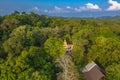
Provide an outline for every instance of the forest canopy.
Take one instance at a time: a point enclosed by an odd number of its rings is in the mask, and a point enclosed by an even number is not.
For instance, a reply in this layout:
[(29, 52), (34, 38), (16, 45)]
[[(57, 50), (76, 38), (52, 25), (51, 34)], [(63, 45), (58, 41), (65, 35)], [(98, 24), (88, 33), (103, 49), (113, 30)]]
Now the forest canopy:
[[(95, 61), (105, 72), (105, 80), (120, 80), (120, 26), (120, 17), (106, 18), (72, 18), (54, 17), (43, 15), (37, 14), (33, 12), (29, 14), (28, 14), (24, 12), (20, 13), (15, 11), (14, 13), (8, 15), (2, 16), (0, 16), (0, 80), (62, 80), (84, 80), (83, 73), (82, 75), (81, 69), (87, 64), (92, 61)], [(67, 44), (71, 44), (74, 46), (70, 54), (66, 54), (66, 53), (63, 46), (63, 41), (65, 40), (69, 43)], [(66, 72), (67, 71), (68, 71), (70, 75), (66, 74), (67, 75), (63, 76)], [(66, 64), (68, 66), (63, 66)]]

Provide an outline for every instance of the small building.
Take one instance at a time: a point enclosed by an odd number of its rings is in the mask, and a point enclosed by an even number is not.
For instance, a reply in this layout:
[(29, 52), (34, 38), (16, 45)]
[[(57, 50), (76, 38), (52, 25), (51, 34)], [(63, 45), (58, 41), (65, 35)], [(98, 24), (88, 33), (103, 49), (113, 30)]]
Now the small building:
[(82, 69), (83, 75), (85, 79), (86, 80), (104, 80), (105, 76), (102, 72), (100, 68), (98, 67), (96, 63), (92, 61), (92, 62), (88, 64)]
[(63, 46), (65, 50), (65, 52), (69, 54), (69, 52), (70, 54), (73, 48), (73, 45), (71, 44), (67, 44), (67, 42), (68, 41), (64, 40)]

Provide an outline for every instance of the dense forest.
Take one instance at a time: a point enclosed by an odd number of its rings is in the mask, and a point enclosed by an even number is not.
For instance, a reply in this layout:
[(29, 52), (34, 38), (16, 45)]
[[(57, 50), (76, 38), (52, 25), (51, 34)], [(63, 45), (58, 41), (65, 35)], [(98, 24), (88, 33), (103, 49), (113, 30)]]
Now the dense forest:
[[(33, 12), (32, 12), (28, 14), (24, 12), (20, 13), (16, 11), (8, 15), (2, 16), (0, 16), (0, 80), (84, 80), (84, 78), (81, 69), (87, 64), (92, 61), (96, 62), (100, 67), (104, 69), (105, 73), (105, 80), (120, 80), (120, 18), (119, 16), (110, 18), (73, 18), (53, 17), (44, 15), (40, 15)], [(66, 40), (69, 44), (73, 44), (73, 49), (71, 53), (72, 54), (66, 54), (63, 45), (63, 41)], [(70, 72), (67, 75), (66, 72)]]

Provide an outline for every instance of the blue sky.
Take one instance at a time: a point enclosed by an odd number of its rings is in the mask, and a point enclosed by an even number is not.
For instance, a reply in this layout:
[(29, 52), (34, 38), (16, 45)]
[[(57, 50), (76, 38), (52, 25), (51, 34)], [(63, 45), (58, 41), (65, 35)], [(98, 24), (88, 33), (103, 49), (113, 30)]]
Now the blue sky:
[(0, 15), (3, 15), (11, 13), (15, 10), (20, 11), (18, 12), (22, 12), (24, 11), (28, 13), (32, 12), (32, 11), (37, 13), (42, 14), (53, 16), (57, 16), (70, 17), (92, 17), (109, 16), (115, 16), (120, 15), (120, 0), (0, 0)]

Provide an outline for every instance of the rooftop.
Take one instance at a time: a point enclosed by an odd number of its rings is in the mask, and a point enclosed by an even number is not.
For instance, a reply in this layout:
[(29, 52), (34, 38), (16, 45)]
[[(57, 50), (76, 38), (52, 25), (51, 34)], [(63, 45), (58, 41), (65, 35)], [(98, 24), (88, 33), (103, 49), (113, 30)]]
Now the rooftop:
[(82, 72), (87, 72), (91, 70), (94, 66), (97, 66), (95, 62), (92, 61), (92, 62), (88, 64), (83, 68)]
[(95, 62), (92, 61), (92, 62), (88, 64), (84, 67), (82, 71), (85, 78), (85, 80), (102, 80), (105, 76), (101, 71), (100, 69)]

